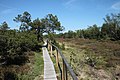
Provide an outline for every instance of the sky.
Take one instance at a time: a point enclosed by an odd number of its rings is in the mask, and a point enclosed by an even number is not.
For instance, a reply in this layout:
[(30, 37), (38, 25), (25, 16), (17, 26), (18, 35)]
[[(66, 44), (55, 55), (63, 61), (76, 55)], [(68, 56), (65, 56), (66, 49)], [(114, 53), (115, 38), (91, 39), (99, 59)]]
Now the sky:
[(57, 16), (62, 25), (63, 27), (64, 25), (65, 29), (64, 31), (72, 30), (85, 29), (89, 26), (95, 24), (99, 25), (97, 26), (102, 26), (103, 22), (104, 22), (103, 17), (104, 19), (106, 15), (112, 13), (120, 13), (120, 0), (0, 0), (0, 24), (5, 21), (6, 21), (11, 29), (18, 29), (19, 23), (14, 22), (13, 20), (18, 14), (22, 14), (24, 11), (28, 11), (31, 15), (32, 19), (33, 20), (37, 18), (43, 18), (48, 14), (58, 15)]

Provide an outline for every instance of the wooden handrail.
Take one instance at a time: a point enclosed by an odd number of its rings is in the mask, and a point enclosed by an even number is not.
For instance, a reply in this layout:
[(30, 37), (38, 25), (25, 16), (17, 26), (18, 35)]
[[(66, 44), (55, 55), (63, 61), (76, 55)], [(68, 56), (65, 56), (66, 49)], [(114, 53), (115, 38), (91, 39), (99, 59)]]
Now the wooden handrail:
[[(51, 50), (50, 48), (51, 52), (52, 55), (52, 47), (54, 47), (57, 52), (56, 55), (56, 60), (57, 68), (58, 66), (61, 73), (61, 79), (64, 80), (68, 80), (67, 74), (68, 70), (70, 74), (73, 79), (74, 80), (78, 80), (78, 79), (71, 67), (69, 65), (67, 61), (62, 53), (59, 49), (58, 47), (53, 44), (49, 42), (48, 41), (48, 45), (51, 46)], [(59, 53), (62, 59), (63, 65), (61, 70), (61, 68), (59, 62), (58, 55)]]

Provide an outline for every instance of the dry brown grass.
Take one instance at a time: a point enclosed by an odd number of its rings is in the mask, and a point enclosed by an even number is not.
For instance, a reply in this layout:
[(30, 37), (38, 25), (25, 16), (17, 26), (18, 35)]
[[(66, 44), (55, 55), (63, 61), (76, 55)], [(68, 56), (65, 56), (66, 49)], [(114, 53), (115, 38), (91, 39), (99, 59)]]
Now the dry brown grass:
[[(58, 42), (63, 43), (64, 43), (66, 48), (63, 52), (69, 63), (70, 59), (71, 52), (73, 52), (77, 55), (72, 57), (74, 58), (76, 62), (74, 62), (73, 61), (72, 66), (74, 70), (78, 76), (79, 77), (80, 77), (79, 79), (84, 76), (83, 80), (90, 79), (90, 80), (97, 79), (101, 80), (106, 79), (111, 80), (115, 79), (120, 78), (120, 76), (119, 77), (116, 75), (120, 75), (120, 45), (120, 41), (113, 41), (105, 40), (107, 41), (103, 40), (99, 41), (98, 40), (82, 39), (57, 39)], [(93, 60), (97, 61), (97, 64), (94, 65), (96, 66), (91, 68), (84, 63), (84, 60), (86, 56), (91, 57), (89, 58), (93, 58)], [(85, 75), (89, 75), (87, 76), (85, 78)], [(105, 73), (104, 74), (104, 75), (101, 74)], [(98, 74), (95, 73), (100, 73)], [(95, 74), (96, 74), (96, 76), (94, 75)], [(92, 68), (92, 72), (91, 70)]]

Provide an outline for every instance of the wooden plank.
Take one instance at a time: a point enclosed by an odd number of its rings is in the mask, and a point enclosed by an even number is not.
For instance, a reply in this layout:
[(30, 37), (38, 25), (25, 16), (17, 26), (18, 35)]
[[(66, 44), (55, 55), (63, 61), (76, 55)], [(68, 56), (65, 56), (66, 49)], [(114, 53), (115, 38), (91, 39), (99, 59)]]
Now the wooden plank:
[(44, 80), (57, 80), (57, 79), (54, 67), (53, 63), (48, 53), (48, 51), (46, 47), (43, 47), (42, 49), (43, 53), (44, 65)]

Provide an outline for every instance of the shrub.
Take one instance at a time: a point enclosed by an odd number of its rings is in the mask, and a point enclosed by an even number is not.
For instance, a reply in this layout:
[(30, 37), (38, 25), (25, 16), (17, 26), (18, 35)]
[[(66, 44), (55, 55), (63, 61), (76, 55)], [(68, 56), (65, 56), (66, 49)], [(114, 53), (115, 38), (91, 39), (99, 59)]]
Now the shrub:
[[(19, 61), (23, 59), (24, 58), (25, 62), (27, 58), (26, 58), (24, 53), (28, 51), (39, 49), (40, 48), (36, 48), (38, 47), (38, 43), (36, 37), (36, 35), (30, 32), (20, 32), (12, 30), (9, 30), (5, 32), (4, 33), (3, 35), (1, 31), (0, 34), (0, 56), (2, 56), (2, 59), (0, 61), (2, 60), (6, 61), (10, 60), (8, 61), (13, 62), (16, 60), (20, 60)], [(18, 62), (18, 64), (20, 63), (24, 63), (22, 62)], [(21, 57), (22, 55), (23, 57)], [(13, 64), (12, 62), (11, 64)]]

